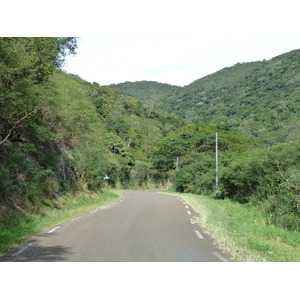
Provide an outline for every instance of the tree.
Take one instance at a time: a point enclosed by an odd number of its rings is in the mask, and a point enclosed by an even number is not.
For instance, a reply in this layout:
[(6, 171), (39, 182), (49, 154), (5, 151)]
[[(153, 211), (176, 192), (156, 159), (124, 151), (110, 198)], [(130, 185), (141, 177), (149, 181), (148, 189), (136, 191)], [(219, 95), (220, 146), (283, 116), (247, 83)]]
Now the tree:
[(76, 38), (47, 38), (43, 37), (39, 38), (32, 37), (30, 38), (0, 38), (0, 109), (1, 113), (0, 118), (0, 145), (9, 139), (14, 139), (24, 133), (24, 124), (34, 118), (36, 119), (39, 113), (44, 100), (43, 93), (47, 91), (41, 87), (46, 83), (49, 77), (56, 68), (61, 68), (68, 53), (75, 54), (76, 46)]
[(150, 101), (149, 107), (149, 111), (147, 117), (149, 118), (155, 106), (156, 107), (159, 103), (160, 99), (158, 95), (156, 94), (154, 94), (150, 96), (149, 103)]

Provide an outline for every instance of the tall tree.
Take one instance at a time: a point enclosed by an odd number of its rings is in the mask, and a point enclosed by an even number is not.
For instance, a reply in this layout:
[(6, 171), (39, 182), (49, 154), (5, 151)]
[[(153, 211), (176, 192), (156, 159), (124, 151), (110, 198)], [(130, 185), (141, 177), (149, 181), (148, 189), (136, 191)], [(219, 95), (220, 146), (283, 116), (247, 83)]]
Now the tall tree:
[(46, 82), (55, 69), (63, 66), (67, 54), (75, 54), (77, 45), (76, 38), (34, 37), (25, 38), (20, 37), (16, 38), (0, 38), (0, 109), (1, 113), (0, 118), (0, 145), (4, 143), (6, 140), (16, 138), (20, 133), (20, 128), (24, 127), (24, 124), (34, 117), (39, 113), (43, 100), (40, 86)]

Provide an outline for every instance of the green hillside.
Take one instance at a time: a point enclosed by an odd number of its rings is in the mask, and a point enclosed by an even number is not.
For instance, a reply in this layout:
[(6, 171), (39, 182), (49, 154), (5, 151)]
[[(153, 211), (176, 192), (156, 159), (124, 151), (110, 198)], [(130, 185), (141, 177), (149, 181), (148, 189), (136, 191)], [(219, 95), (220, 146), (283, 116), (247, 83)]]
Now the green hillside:
[[(219, 192), (221, 197), (228, 197), (233, 200), (258, 206), (265, 216), (267, 224), (276, 224), (290, 230), (300, 228), (299, 179), (300, 101), (300, 50), (294, 50), (269, 60), (247, 63), (238, 63), (234, 66), (226, 68), (198, 80), (182, 88), (166, 91), (165, 96), (157, 96), (158, 101), (145, 97), (147, 82), (143, 82), (141, 90), (139, 82), (124, 84), (123, 89), (126, 93), (134, 88), (136, 97), (148, 102), (149, 107), (153, 102), (161, 110), (183, 118), (189, 125), (169, 133), (159, 141), (153, 152), (154, 167), (163, 173), (174, 169), (176, 157), (179, 157), (179, 169), (172, 183), (177, 191), (211, 195), (215, 187), (214, 135), (217, 130), (219, 134), (220, 165)], [(151, 96), (156, 92), (151, 90)]]
[(300, 50), (295, 50), (266, 61), (247, 63), (239, 63), (232, 67), (226, 68), (215, 73), (200, 79), (181, 89), (178, 94), (170, 97), (159, 107), (166, 111), (171, 112), (195, 123), (225, 124), (249, 136), (257, 137), (267, 145), (296, 139), (300, 137), (300, 90), (299, 86), (300, 80)]
[(117, 84), (113, 84), (108, 87), (110, 87), (122, 91), (128, 95), (136, 98), (143, 102), (148, 109), (149, 116), (152, 113), (153, 109), (161, 107), (168, 98), (178, 94), (182, 87), (151, 81), (137, 81), (135, 82), (126, 82)]
[(136, 98), (145, 103), (149, 102), (153, 96), (157, 96), (161, 100), (172, 95), (177, 93), (180, 91), (181, 87), (173, 85), (161, 83), (153, 81), (138, 81), (134, 82), (127, 82), (116, 84), (109, 85), (109, 87), (123, 91), (128, 95)]
[(149, 112), (152, 106), (161, 110), (184, 118), (187, 122), (205, 124), (222, 124), (241, 132), (245, 135), (255, 137), (265, 144), (269, 145), (297, 139), (300, 135), (300, 120), (299, 116), (300, 106), (300, 50), (295, 50), (269, 60), (247, 63), (239, 63), (197, 80), (183, 88), (149, 81), (133, 82), (127, 82), (111, 86), (148, 104)]
[[(68, 51), (76, 51), (75, 39), (47, 38), (0, 38), (0, 106), (1, 110), (0, 121), (0, 216), (16, 212), (16, 207), (22, 210), (36, 210), (44, 204), (55, 205), (62, 194), (79, 190), (101, 190), (105, 184), (110, 187), (130, 187), (163, 186), (168, 180), (168, 174), (162, 174), (152, 168), (150, 153), (157, 142), (167, 133), (184, 124), (183, 120), (152, 109), (150, 115), (148, 110), (140, 101), (121, 92), (108, 87), (101, 87), (96, 83), (92, 84), (83, 80), (78, 76), (67, 74), (59, 70)], [(110, 178), (104, 181), (105, 174)]]

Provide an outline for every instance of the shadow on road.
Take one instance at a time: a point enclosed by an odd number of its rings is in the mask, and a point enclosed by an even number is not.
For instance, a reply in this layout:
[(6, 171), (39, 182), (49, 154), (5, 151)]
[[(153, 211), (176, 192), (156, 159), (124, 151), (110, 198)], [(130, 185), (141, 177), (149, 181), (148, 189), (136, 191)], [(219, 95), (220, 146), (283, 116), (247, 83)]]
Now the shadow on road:
[(68, 247), (60, 246), (61, 245), (45, 247), (37, 245), (35, 240), (31, 240), (28, 245), (16, 251), (16, 250), (10, 252), (0, 257), (0, 262), (56, 262), (60, 262), (67, 261), (67, 257), (72, 253)]

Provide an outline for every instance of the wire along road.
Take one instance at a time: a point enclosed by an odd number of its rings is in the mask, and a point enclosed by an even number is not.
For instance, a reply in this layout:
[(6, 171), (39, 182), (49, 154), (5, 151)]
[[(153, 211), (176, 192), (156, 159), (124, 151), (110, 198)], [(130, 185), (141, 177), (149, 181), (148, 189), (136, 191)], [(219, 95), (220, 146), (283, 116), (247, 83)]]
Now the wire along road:
[(122, 199), (114, 203), (100, 207), (95, 210), (67, 221), (31, 238), (17, 248), (1, 257), (0, 261), (56, 261), (89, 262), (206, 262), (232, 261), (232, 259), (215, 246), (209, 236), (202, 232), (193, 219), (196, 215), (192, 209), (181, 198), (155, 192), (143, 191), (127, 191), (122, 193)]

